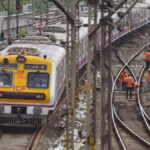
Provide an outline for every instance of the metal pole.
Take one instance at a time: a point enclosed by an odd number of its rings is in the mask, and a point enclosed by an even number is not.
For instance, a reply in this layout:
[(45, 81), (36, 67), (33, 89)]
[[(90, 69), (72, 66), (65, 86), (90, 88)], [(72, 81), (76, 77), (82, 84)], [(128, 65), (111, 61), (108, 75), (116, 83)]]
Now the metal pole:
[[(108, 58), (107, 62), (108, 66), (107, 65), (108, 69), (107, 72), (108, 70), (108, 108), (109, 106), (108, 110), (109, 108), (108, 120), (109, 131), (108, 129), (109, 137), (108, 139), (109, 141), (108, 144), (109, 142), (108, 149), (111, 150), (112, 150), (112, 139), (111, 141), (112, 133), (112, 114), (111, 116), (112, 112), (111, 107), (111, 101), (110, 103), (111, 97), (111, 91), (112, 87), (111, 72), (112, 72), (111, 67), (112, 69), (111, 65), (112, 59), (111, 61), (111, 56), (112, 50), (110, 45), (108, 48), (108, 56), (107, 56)], [(108, 44), (111, 44), (111, 27), (109, 24), (108, 29), (109, 32), (108, 33)]]
[[(101, 57), (100, 61), (101, 67), (101, 150), (112, 150), (111, 147), (111, 132), (110, 128), (111, 124), (110, 119), (111, 116), (110, 107), (108, 107), (110, 102), (109, 100), (110, 96), (111, 92), (110, 94), (111, 87), (109, 83), (110, 79), (111, 79), (110, 74), (111, 73), (110, 70), (111, 66), (110, 61), (110, 49), (106, 48), (105, 47), (106, 29), (108, 28), (107, 24), (105, 24), (104, 15), (104, 9), (102, 9), (101, 12)], [(101, 6), (104, 6), (104, 0), (101, 0)], [(106, 65), (109, 68), (107, 69), (106, 70)], [(105, 27), (107, 26), (107, 28)]]
[(8, 3), (7, 10), (8, 8), (7, 12), (7, 16), (8, 14), (7, 19), (7, 33), (9, 36), (10, 32), (10, 0), (8, 0)]
[(19, 28), (18, 30), (19, 26), (19, 18), (18, 13), (19, 15), (19, 9), (16, 9), (16, 38), (20, 38), (19, 37), (18, 33), (19, 35)]
[(34, 14), (34, 9), (35, 5), (34, 4), (34, 0), (32, 0), (32, 11)]
[(49, 7), (49, 2), (50, 1), (46, 0), (46, 25), (48, 25), (48, 19)]
[[(74, 1), (70, 2), (72, 1), (68, 0), (68, 2), (72, 3), (72, 13), (69, 12), (69, 9), (66, 11), (64, 7), (56, 0), (48, 0), (51, 1), (66, 15), (66, 16), (68, 23), (72, 24), (71, 25), (71, 57), (71, 62), (67, 63), (69, 64), (69, 68), (66, 69), (71, 69), (68, 72), (70, 71), (71, 73), (71, 78), (68, 77), (68, 84), (67, 82), (68, 89), (67, 94), (68, 92), (67, 98), (68, 96), (67, 106), (68, 110), (67, 108), (68, 113), (67, 115), (67, 119), (66, 123), (68, 124), (67, 128), (66, 143), (66, 150), (67, 150), (71, 147), (71, 150), (74, 150), (74, 129), (75, 111), (75, 98), (76, 80), (76, 17), (75, 19), (76, 13), (76, 9)], [(69, 88), (69, 79), (71, 79), (71, 88)], [(70, 139), (69, 138), (71, 134), (71, 146), (69, 144)], [(69, 35), (69, 27), (66, 28), (68, 28), (67, 31), (68, 32), (67, 34)], [(69, 54), (67, 57), (67, 60), (69, 60)], [(69, 51), (69, 47), (70, 45), (68, 45), (68, 50), (66, 51)], [(69, 42), (69, 37), (68, 38), (67, 42), (68, 40)], [(68, 73), (69, 75), (67, 76), (70, 76), (70, 74)], [(69, 127), (70, 124), (70, 129)], [(70, 66), (71, 64), (71, 68)], [(69, 5), (68, 6), (69, 8)]]
[[(112, 148), (111, 133), (112, 135), (112, 124), (111, 111), (112, 113), (110, 101), (111, 95), (112, 82), (111, 81), (111, 47), (110, 45), (107, 49), (105, 46), (106, 46), (105, 40), (106, 42), (106, 36), (107, 34), (109, 38), (108, 41), (109, 41), (108, 44), (112, 43), (111, 42), (111, 33), (112, 29), (111, 28), (111, 24), (118, 25), (116, 24), (120, 23), (121, 19), (123, 19), (123, 16), (114, 23), (112, 23), (112, 18), (111, 20), (112, 12), (109, 12), (110, 9), (107, 9), (108, 5), (105, 5), (105, 8), (104, 5), (104, 0), (100, 0), (101, 8), (101, 46), (102, 50), (101, 51), (101, 74), (102, 72), (101, 79), (101, 121), (101, 150), (111, 150)], [(137, 2), (139, 0), (135, 0), (132, 5), (128, 8), (126, 12), (124, 12), (124, 16), (126, 16), (134, 6)], [(122, 0), (115, 9), (115, 11), (123, 6), (127, 0)], [(104, 15), (104, 11), (108, 10), (108, 14), (107, 19)], [(111, 0), (107, 1), (111, 3), (113, 1)], [(103, 9), (106, 8), (105, 10)]]
[[(86, 146), (86, 150), (90, 150), (92, 148), (90, 142), (89, 144), (89, 139), (91, 135), (90, 127), (89, 126), (91, 118), (90, 113), (90, 91), (91, 75), (91, 63), (90, 59), (91, 53), (90, 43), (90, 39), (88, 36), (88, 56), (87, 71), (87, 88), (88, 86), (87, 91), (87, 106), (86, 111), (87, 109), (86, 116), (86, 125), (87, 139)], [(88, 3), (88, 32), (90, 31), (91, 23), (91, 5), (92, 4)]]
[[(76, 61), (76, 69), (78, 70), (78, 64), (80, 56), (79, 55), (79, 49), (80, 43), (79, 39), (80, 41), (79, 32), (79, 28), (80, 20), (79, 16), (80, 18), (79, 5), (76, 5), (76, 16), (77, 14), (76, 19), (77, 19), (76, 24), (77, 28), (76, 31), (76, 35), (77, 39), (76, 40), (78, 44), (77, 43), (76, 50), (77, 50), (76, 57), (77, 58)], [(75, 98), (75, 102), (77, 105), (77, 101), (79, 100), (79, 70), (78, 72), (77, 70), (76, 77), (76, 91), (75, 95), (76, 93)]]
[(40, 0), (40, 25), (42, 25), (42, 0)]
[[(69, 23), (67, 20), (67, 32), (66, 45), (67, 43), (66, 48), (66, 69), (67, 67), (66, 72), (66, 101), (67, 109), (66, 124), (66, 150), (69, 150), (69, 77), (70, 79), (69, 72), (69, 67), (70, 69), (69, 63), (70, 65), (69, 56), (70, 56), (69, 49)], [(68, 2), (69, 0), (67, 0), (67, 3), (68, 4), (70, 3)], [(67, 10), (69, 9), (68, 6), (67, 4), (67, 6)]]
[[(92, 116), (93, 120), (93, 132), (94, 142), (92, 148), (92, 150), (96, 150), (96, 125), (97, 127), (96, 122), (97, 124), (96, 116), (97, 106), (96, 108), (97, 104), (97, 99), (96, 86), (97, 80), (96, 82), (97, 76), (97, 71), (98, 63), (97, 56), (98, 58), (97, 53), (97, 34), (95, 34), (94, 38), (96, 42), (95, 41), (94, 48), (94, 55), (95, 55), (94, 59), (95, 57), (94, 61), (94, 65), (93, 80), (93, 104), (94, 102), (93, 107), (94, 107), (93, 112), (94, 110), (93, 114), (93, 118)], [(97, 15), (98, 7), (98, 3), (95, 3), (94, 6), (94, 25), (97, 25)]]
[[(72, 150), (74, 150), (74, 129), (75, 113), (75, 97), (76, 81), (76, 17), (74, 23), (72, 23), (71, 28), (71, 33), (72, 31), (71, 37), (72, 35), (71, 40), (72, 45), (71, 58), (71, 69), (72, 67), (71, 72), (71, 94), (72, 110), (73, 114), (72, 115), (72, 120), (71, 124), (72, 130), (71, 143), (72, 147), (71, 145)], [(72, 10), (73, 16), (76, 16), (76, 8), (74, 4), (74, 2), (72, 2)]]

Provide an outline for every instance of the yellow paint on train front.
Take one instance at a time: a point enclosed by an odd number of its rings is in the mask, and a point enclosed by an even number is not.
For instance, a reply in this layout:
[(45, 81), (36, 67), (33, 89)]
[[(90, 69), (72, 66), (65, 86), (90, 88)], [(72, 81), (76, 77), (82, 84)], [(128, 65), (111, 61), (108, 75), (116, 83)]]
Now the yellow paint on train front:
[[(46, 99), (44, 100), (39, 100), (33, 99), (35, 100), (29, 99), (31, 100), (19, 99), (4, 99), (0, 98), (0, 101), (3, 102), (8, 102), (25, 103), (49, 103), (50, 99), (50, 88), (51, 79), (52, 65), (52, 61), (50, 60), (39, 57), (33, 56), (23, 56), (26, 57), (26, 62), (24, 63), (17, 63), (16, 59), (17, 55), (11, 55), (7, 56), (1, 56), (0, 59), (0, 63), (2, 63), (5, 57), (6, 58), (9, 60), (9, 63), (16, 63), (18, 64), (18, 68), (17, 69), (9, 68), (4, 68), (6, 72), (7, 71), (12, 71), (14, 74), (13, 78), (14, 78), (13, 86), (11, 87), (0, 87), (0, 91), (15, 92), (21, 92), (38, 93), (42, 93), (46, 95)], [(37, 70), (30, 70), (24, 69), (24, 65), (27, 64), (46, 64), (47, 66), (47, 70), (38, 70), (43, 73), (48, 73), (49, 75), (49, 87), (45, 89), (46, 88), (28, 88), (27, 85), (27, 76), (29, 72), (37, 72)], [(1, 68), (0, 68), (1, 71), (3, 69)]]

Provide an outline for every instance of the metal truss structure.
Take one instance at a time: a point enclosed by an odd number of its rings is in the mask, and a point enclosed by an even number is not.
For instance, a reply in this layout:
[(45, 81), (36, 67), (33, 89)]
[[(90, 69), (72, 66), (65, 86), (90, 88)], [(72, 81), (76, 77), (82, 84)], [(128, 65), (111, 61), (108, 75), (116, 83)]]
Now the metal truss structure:
[[(121, 30), (120, 23), (123, 17), (126, 16), (138, 1), (139, 0), (132, 0), (132, 2), (129, 0), (120, 0), (116, 5), (114, 0), (87, 0), (88, 10), (88, 54), (87, 75), (88, 83), (87, 100), (88, 100), (87, 104), (86, 125), (87, 137), (87, 141), (85, 146), (85, 150), (94, 150), (98, 149), (105, 150), (112, 150), (111, 138), (112, 126), (111, 119), (112, 121), (111, 114), (111, 109), (109, 99), (110, 101), (111, 93), (111, 49), (112, 51), (111, 45), (105, 48), (105, 41), (106, 37), (109, 37), (109, 43), (111, 40), (111, 33), (115, 27)], [(77, 63), (78, 53), (79, 29), (78, 30), (79, 24), (79, 8), (78, 10), (79, 3), (83, 0), (67, 0), (67, 5), (71, 6), (71, 10), (69, 7), (65, 8), (58, 0), (46, 0), (52, 2), (66, 15), (67, 21), (67, 43), (66, 47), (67, 53), (67, 64), (66, 62), (67, 67), (71, 69), (69, 73), (69, 69), (66, 72), (67, 86), (66, 90), (67, 94), (67, 119), (66, 124), (67, 122), (66, 139), (66, 150), (74, 150), (74, 128), (76, 108), (75, 103), (76, 105), (76, 98), (77, 98), (76, 94), (78, 87)], [(98, 109), (96, 105), (97, 96), (96, 95), (96, 74), (99, 69), (101, 73), (101, 107), (101, 116), (99, 116), (101, 119), (101, 138), (101, 146), (96, 148), (96, 138), (98, 138), (96, 135), (96, 129), (98, 125), (96, 119), (96, 110)], [(96, 58), (97, 52), (97, 35), (96, 33), (99, 28), (101, 29), (101, 39), (100, 62), (100, 68), (98, 68), (98, 61), (100, 61)], [(127, 11), (118, 13), (120, 19), (116, 22), (112, 21), (112, 16), (122, 8), (125, 4), (129, 2), (133, 3), (125, 10)], [(94, 47), (95, 56), (94, 67), (93, 79), (91, 79), (92, 74), (91, 67), (91, 61), (90, 57), (91, 53), (91, 48)], [(8, 0), (8, 34), (10, 31), (10, 0)], [(94, 89), (92, 95), (92, 100), (90, 97), (90, 85), (92, 81)], [(97, 19), (98, 10), (101, 14), (101, 17), (97, 23), (98, 17)], [(71, 35), (71, 45), (69, 45), (70, 42), (69, 35)], [(71, 85), (70, 87), (69, 79), (71, 79)], [(91, 21), (94, 20), (94, 23)]]
[[(87, 0), (88, 10), (88, 56), (87, 73), (88, 85), (87, 98), (88, 102), (87, 103), (86, 126), (87, 136), (87, 140), (85, 148), (87, 150), (96, 150), (96, 127), (98, 125), (96, 122), (96, 80), (96, 74), (98, 69), (100, 69), (101, 75), (101, 117), (101, 133), (101, 148), (97, 148), (103, 150), (112, 150), (111, 137), (112, 128), (111, 121), (111, 109), (109, 99), (110, 101), (111, 93), (111, 49), (112, 51), (111, 45), (105, 48), (105, 40), (108, 35), (110, 43), (111, 33), (113, 29), (117, 27), (119, 30), (120, 23), (123, 17), (126, 16), (138, 1), (139, 0), (134, 0), (130, 6), (130, 7), (126, 9), (126, 12), (121, 12), (117, 15), (121, 18), (117, 22), (113, 22), (112, 15), (114, 14), (127, 3), (130, 1), (124, 0), (118, 2), (116, 6), (113, 0)], [(75, 109), (75, 103), (76, 95), (75, 95), (77, 88), (77, 66), (76, 61), (78, 54), (78, 46), (77, 40), (78, 30), (77, 30), (79, 14), (78, 11), (78, 5), (81, 0), (67, 1), (72, 5), (71, 12), (68, 8), (67, 10), (56, 0), (48, 0), (51, 1), (66, 15), (68, 23), (67, 28), (68, 29), (67, 34), (69, 36), (70, 27), (71, 29), (71, 54), (69, 54), (69, 50), (67, 50), (68, 54), (67, 55), (67, 62), (72, 65), (66, 68), (71, 68), (71, 76), (70, 74), (71, 82), (71, 88), (69, 88), (69, 81), (67, 81), (68, 85), (68, 94), (67, 92), (68, 97), (67, 106), (68, 106), (67, 129), (67, 135), (66, 150), (74, 150), (74, 133)], [(97, 44), (96, 46), (97, 40), (96, 33), (99, 28), (101, 28), (101, 39), (100, 64), (100, 68), (97, 68), (98, 61), (95, 56), (95, 69), (92, 82), (91, 75), (92, 75), (91, 70), (91, 62), (90, 57), (91, 51), (91, 47), (94, 47), (95, 54), (97, 54)], [(92, 96), (92, 103), (90, 96), (90, 83), (93, 82), (93, 86), (94, 88)], [(97, 22), (97, 14), (100, 9), (101, 17), (99, 22)], [(69, 73), (67, 73), (67, 79), (69, 79)], [(71, 55), (71, 60), (69, 60), (69, 55)], [(91, 23), (92, 18), (94, 21), (94, 23)], [(68, 42), (69, 44), (69, 38), (67, 38)], [(66, 48), (69, 49), (69, 46)]]

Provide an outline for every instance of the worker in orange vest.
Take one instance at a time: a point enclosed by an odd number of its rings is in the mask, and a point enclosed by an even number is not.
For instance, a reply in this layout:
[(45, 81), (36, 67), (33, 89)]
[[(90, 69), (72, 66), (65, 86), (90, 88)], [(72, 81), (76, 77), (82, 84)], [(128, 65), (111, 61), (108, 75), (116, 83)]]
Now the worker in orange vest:
[(146, 68), (149, 68), (150, 64), (150, 50), (149, 47), (146, 53)]
[(130, 90), (130, 99), (132, 99), (132, 93), (134, 80), (132, 76), (130, 74), (125, 78), (126, 86), (126, 99), (128, 99), (128, 94)]
[(126, 69), (122, 71), (124, 72), (121, 73), (121, 79), (122, 87), (122, 91), (124, 91), (126, 87), (126, 84), (125, 79), (128, 75), (127, 74), (127, 70)]
[(148, 69), (147, 79), (147, 83), (148, 85), (147, 84), (148, 88), (148, 92), (150, 92), (150, 69)]
[(133, 89), (135, 92), (138, 86), (137, 82), (134, 82), (133, 85)]

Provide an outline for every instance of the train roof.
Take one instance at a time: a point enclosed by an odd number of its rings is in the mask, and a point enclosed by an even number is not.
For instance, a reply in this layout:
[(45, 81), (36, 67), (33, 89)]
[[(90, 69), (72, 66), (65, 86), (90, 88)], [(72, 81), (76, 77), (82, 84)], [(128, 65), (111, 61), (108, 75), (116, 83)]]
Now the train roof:
[(0, 55), (4, 56), (5, 55), (14, 55), (12, 54), (17, 55), (15, 54), (19, 55), (23, 50), (25, 53), (25, 55), (30, 55), (35, 56), (44, 57), (45, 54), (47, 57), (47, 59), (51, 59), (53, 61), (57, 64), (65, 57), (66, 52), (65, 48), (61, 47), (60, 45), (50, 44), (39, 44), (25, 43), (23, 44), (15, 43), (9, 46), (5, 49), (1, 51), (0, 50)]

